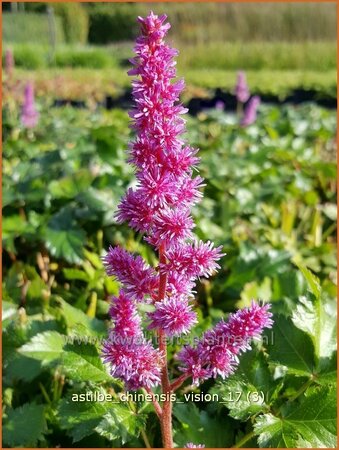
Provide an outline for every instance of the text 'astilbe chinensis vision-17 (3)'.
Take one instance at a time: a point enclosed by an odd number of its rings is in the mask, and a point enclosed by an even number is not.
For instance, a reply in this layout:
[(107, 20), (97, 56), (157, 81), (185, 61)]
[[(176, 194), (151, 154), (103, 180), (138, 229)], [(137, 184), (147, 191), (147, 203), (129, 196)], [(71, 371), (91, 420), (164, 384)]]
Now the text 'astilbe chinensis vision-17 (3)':
[[(139, 256), (133, 255), (119, 247), (110, 247), (104, 261), (108, 275), (116, 277), (123, 285), (118, 297), (112, 299), (110, 313), (114, 325), (103, 348), (104, 361), (109, 364), (112, 376), (122, 379), (129, 389), (150, 388), (166, 381), (167, 371), (166, 350), (160, 345), (157, 349), (144, 337), (137, 307), (139, 302), (146, 302), (153, 305), (154, 310), (148, 313), (148, 328), (157, 332), (158, 336), (172, 336), (188, 333), (197, 321), (192, 305), (193, 290), (197, 277), (209, 277), (219, 268), (218, 261), (223, 255), (220, 247), (216, 247), (210, 242), (204, 243), (196, 239), (193, 230), (195, 225), (190, 210), (202, 197), (203, 178), (193, 173), (199, 161), (197, 150), (186, 144), (182, 136), (185, 130), (185, 122), (182, 116), (188, 111), (179, 103), (179, 96), (185, 86), (183, 80), (174, 81), (176, 74), (174, 57), (179, 53), (164, 42), (164, 38), (170, 27), (164, 14), (159, 17), (151, 13), (145, 18), (138, 18), (141, 28), (141, 36), (136, 40), (135, 57), (131, 61), (133, 67), (128, 74), (139, 77), (132, 82), (133, 88), (134, 108), (130, 113), (136, 136), (129, 149), (129, 161), (135, 168), (138, 183), (135, 189), (130, 188), (120, 203), (116, 217), (119, 222), (126, 222), (135, 230), (144, 234), (144, 239), (159, 253), (159, 264), (153, 268)], [(183, 379), (191, 377), (195, 383), (217, 375), (226, 376), (234, 371), (240, 353), (247, 350), (251, 339), (259, 337), (265, 327), (271, 327), (269, 307), (253, 303), (250, 307), (232, 315), (228, 322), (221, 322), (205, 333), (195, 347), (188, 346), (182, 349), (178, 356)]]

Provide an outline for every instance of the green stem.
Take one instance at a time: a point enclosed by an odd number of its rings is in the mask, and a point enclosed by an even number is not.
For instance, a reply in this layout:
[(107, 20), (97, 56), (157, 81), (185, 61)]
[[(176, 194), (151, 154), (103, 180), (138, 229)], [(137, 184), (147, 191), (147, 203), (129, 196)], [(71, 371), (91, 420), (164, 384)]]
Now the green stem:
[(43, 396), (48, 404), (51, 405), (51, 403), (52, 403), (50, 398), (46, 390), (42, 384), (43, 383), (39, 382), (39, 386), (43, 395)]
[(160, 405), (156, 399), (154, 395), (152, 390), (149, 388), (145, 388), (145, 390), (148, 394), (152, 396), (152, 402), (156, 413), (159, 419), (160, 420), (162, 413), (162, 409)]
[[(301, 395), (302, 395), (307, 388), (313, 383), (313, 379), (308, 379), (300, 388), (293, 396), (288, 399), (288, 402), (291, 402), (295, 400)], [(280, 408), (279, 409), (280, 411)]]
[(236, 444), (231, 448), (241, 448), (244, 444), (255, 436), (255, 432), (253, 430), (246, 435)]
[[(141, 427), (140, 432), (142, 437), (144, 441), (146, 448), (152, 448), (150, 444), (149, 440), (145, 431)], [(138, 412), (135, 404), (130, 400), (128, 402), (129, 409), (132, 411), (133, 414), (138, 415)]]
[(141, 430), (141, 434), (143, 438), (146, 448), (152, 448), (150, 444), (149, 440), (146, 433), (142, 428)]

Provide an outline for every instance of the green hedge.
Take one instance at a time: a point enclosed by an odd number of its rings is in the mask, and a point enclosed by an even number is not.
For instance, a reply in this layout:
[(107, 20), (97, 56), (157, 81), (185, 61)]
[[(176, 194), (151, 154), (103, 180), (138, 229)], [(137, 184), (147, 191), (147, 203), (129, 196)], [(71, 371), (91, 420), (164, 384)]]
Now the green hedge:
[(194, 69), (204, 69), (209, 68), (229, 70), (233, 69), (260, 70), (266, 69), (281, 70), (317, 70), (321, 72), (337, 68), (337, 54), (335, 41), (328, 42), (259, 42), (243, 43), (229, 42), (192, 45), (185, 45), (181, 43), (178, 45), (180, 52), (180, 67), (188, 67)]
[(300, 4), (291, 2), (258, 4), (224, 3), (201, 3), (197, 6), (194, 2), (186, 3), (173, 2), (170, 6), (159, 3), (150, 4), (141, 2), (120, 4), (85, 3), (83, 6), (88, 10), (90, 23), (89, 36), (89, 42), (99, 44), (133, 39), (138, 29), (135, 18), (139, 15), (145, 16), (151, 8), (158, 14), (167, 13), (173, 29), (168, 34), (176, 40), (187, 43), (205, 43), (230, 41), (234, 42), (239, 41), (247, 42), (258, 41), (313, 41), (336, 40), (336, 4), (311, 2)]
[[(21, 13), (3, 13), (2, 24), (3, 41), (5, 44), (10, 43), (36, 43), (48, 45), (50, 44), (50, 32), (48, 18), (47, 14), (25, 13), (19, 12)], [(56, 42), (61, 43), (65, 41), (62, 23), (60, 17), (55, 16)]]
[[(44, 46), (25, 44), (17, 44), (10, 46), (13, 50), (16, 67), (32, 70), (53, 66), (64, 68), (68, 67), (77, 68), (87, 68), (100, 69), (118, 66), (117, 59), (113, 52), (102, 48), (88, 47), (81, 47), (59, 46), (53, 58), (51, 58), (50, 47)], [(2, 57), (4, 65), (5, 50), (10, 47), (5, 45)]]
[(73, 49), (69, 48), (71, 49), (57, 50), (55, 57), (55, 63), (57, 67), (73, 67), (94, 68), (98, 69), (110, 67), (114, 66), (114, 62), (110, 55), (102, 49)]
[(70, 3), (56, 3), (52, 4), (54, 8), (56, 14), (60, 16), (62, 23), (65, 36), (68, 43), (79, 43), (84, 44), (87, 42), (88, 30), (88, 15), (85, 8), (81, 4), (74, 2)]
[[(181, 57), (179, 66), (180, 70), (194, 69), (227, 70), (286, 70), (317, 71), (321, 74), (325, 71), (336, 70), (336, 42), (290, 43), (254, 42), (243, 45), (239, 43), (232, 43), (226, 42), (206, 45), (190, 45), (179, 44), (179, 48)], [(106, 47), (86, 46), (58, 46), (55, 54), (54, 63), (59, 67), (107, 68), (116, 66), (120, 63), (133, 55), (132, 49), (133, 43), (124, 44), (120, 43)], [(33, 69), (54, 64), (50, 58), (50, 50), (48, 46), (23, 44), (18, 45), (12, 45), (17, 66), (29, 69)], [(4, 50), (9, 47), (5, 45)]]
[[(27, 44), (22, 44), (18, 45), (15, 45), (13, 49), (15, 64), (16, 67), (21, 67), (26, 69), (33, 70), (42, 68), (46, 67), (48, 59), (48, 46), (46, 49), (42, 46), (34, 46)], [(4, 65), (5, 52), (4, 50), (3, 55), (3, 63)]]
[(105, 4), (93, 4), (89, 9), (89, 34), (88, 39), (90, 43), (99, 44), (107, 44), (107, 43), (134, 39), (139, 32), (136, 22), (136, 18), (141, 12), (139, 5), (133, 4)]

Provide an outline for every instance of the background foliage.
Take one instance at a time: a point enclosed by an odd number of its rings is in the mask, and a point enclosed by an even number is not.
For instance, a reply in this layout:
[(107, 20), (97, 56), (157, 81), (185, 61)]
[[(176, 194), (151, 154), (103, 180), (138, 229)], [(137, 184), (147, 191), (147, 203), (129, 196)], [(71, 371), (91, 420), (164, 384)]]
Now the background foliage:
[[(186, 5), (174, 2), (166, 8), (177, 40), (187, 43), (199, 43), (215, 41), (223, 42), (273, 41), (327, 41), (336, 39), (336, 5), (330, 2), (324, 4), (316, 3), (292, 4), (294, 3), (262, 4), (259, 9), (256, 4), (248, 5), (234, 3), (216, 4), (218, 3), (201, 4), (198, 9), (192, 2)], [(76, 15), (72, 16), (71, 10), (88, 18), (89, 28), (88, 39), (90, 43), (96, 43), (105, 44), (117, 41), (134, 39), (137, 33), (135, 25), (135, 16), (149, 13), (149, 4), (128, 3), (111, 5), (106, 3), (89, 3), (65, 5), (54, 4), (56, 14), (60, 15), (64, 22), (64, 26), (68, 23), (76, 29), (80, 26)], [(24, 10), (39, 14), (46, 13), (46, 3), (35, 2), (24, 5)], [(163, 9), (163, 3), (154, 3), (152, 7), (157, 11)], [(11, 8), (9, 3), (3, 2), (3, 11), (8, 12)], [(88, 30), (86, 22), (81, 21), (83, 31)], [(309, 26), (316, 23), (316, 26)], [(69, 13), (64, 12), (69, 9)]]
[[(248, 305), (252, 297), (273, 301), (275, 324), (272, 334), (243, 359), (236, 374), (225, 381), (207, 382), (194, 391), (218, 393), (225, 403), (200, 402), (177, 404), (175, 408), (175, 442), (181, 446), (189, 440), (216, 447), (237, 446), (291, 447), (305, 445), (332, 447), (335, 442), (335, 268), (335, 179), (334, 144), (335, 114), (312, 105), (296, 108), (262, 107), (259, 122), (247, 129), (240, 129), (233, 118), (218, 111), (200, 114), (198, 118), (189, 120), (189, 141), (201, 148), (201, 173), (207, 181), (203, 203), (195, 209), (198, 236), (223, 245), (227, 253), (219, 274), (210, 280), (202, 280), (198, 287), (199, 324), (193, 332), (198, 334), (234, 308)], [(19, 127), (16, 116), (5, 115), (3, 244), (4, 248), (4, 444), (10, 446), (103, 446), (144, 446), (140, 431), (144, 430), (152, 446), (159, 446), (159, 431), (149, 404), (70, 402), (70, 395), (87, 391), (110, 392), (117, 400), (122, 386), (108, 376), (98, 357), (99, 341), (107, 332), (108, 297), (117, 292), (118, 284), (105, 276), (100, 257), (109, 243), (123, 245), (130, 250), (139, 252), (151, 262), (155, 259), (149, 248), (126, 227), (115, 224), (112, 214), (121, 196), (134, 177), (126, 161), (125, 149), (130, 138), (127, 114), (119, 109), (109, 113), (78, 111), (70, 107), (54, 110), (41, 104), (42, 120), (32, 137)], [(31, 418), (18, 434), (13, 426), (25, 416)], [(250, 401), (247, 396), (254, 392), (263, 392), (265, 400)], [(313, 409), (322, 398), (323, 411)], [(311, 426), (300, 426), (301, 417)], [(171, 361), (171, 370), (176, 373), (176, 363)], [(188, 391), (185, 387), (179, 394), (179, 399)], [(37, 424), (33, 435), (31, 419)], [(238, 391), (242, 398), (233, 400)]]
[[(126, 162), (126, 147), (132, 137), (127, 112), (119, 107), (107, 111), (98, 104), (108, 94), (117, 99), (130, 83), (126, 75), (126, 60), (131, 54), (131, 42), (118, 42), (107, 47), (58, 44), (52, 60), (47, 40), (38, 45), (16, 35), (4, 44), (14, 49), (17, 66), (13, 79), (4, 77), (3, 107), (3, 445), (9, 447), (161, 447), (159, 426), (152, 408), (147, 402), (121, 402), (122, 385), (108, 375), (99, 358), (100, 341), (107, 336), (109, 297), (118, 292), (119, 284), (105, 275), (101, 258), (108, 246), (119, 244), (155, 264), (156, 256), (147, 245), (126, 226), (116, 224), (113, 215), (122, 194), (135, 182), (132, 168)], [(199, 237), (223, 246), (226, 253), (219, 274), (197, 285), (196, 305), (200, 321), (192, 332), (194, 337), (236, 309), (248, 305), (252, 298), (272, 301), (275, 327), (243, 357), (236, 373), (226, 380), (210, 380), (198, 388), (185, 384), (179, 391), (174, 410), (175, 444), (181, 447), (188, 442), (203, 443), (208, 447), (336, 447), (336, 418), (336, 112), (312, 103), (275, 105), (263, 103), (256, 123), (247, 128), (239, 128), (237, 114), (210, 108), (188, 117), (187, 141), (200, 149), (200, 173), (207, 180), (202, 203), (193, 209)], [(245, 67), (252, 92), (284, 98), (295, 87), (315, 88), (321, 98), (336, 97), (336, 68), (332, 5), (274, 5), (282, 14), (265, 5), (260, 14), (251, 9), (247, 15), (240, 5), (204, 5), (205, 10), (173, 3), (169, 8), (174, 38), (181, 50), (179, 72), (189, 82), (183, 101), (195, 96), (208, 97), (216, 86), (233, 91), (236, 69)], [(90, 27), (94, 16), (109, 23), (124, 14), (124, 30), (127, 26), (136, 10), (146, 5), (80, 5), (89, 18), (89, 39), (104, 39)], [(39, 125), (32, 131), (24, 130), (19, 120), (24, 86), (28, 79), (34, 79), (40, 116)], [(74, 402), (72, 396), (88, 392), (112, 395), (114, 402), (93, 400)], [(219, 402), (186, 401), (185, 396), (188, 392), (218, 394)], [(225, 27), (223, 38), (233, 42), (220, 43), (212, 29), (232, 19), (233, 28)], [(173, 354), (180, 347), (174, 342), (169, 351), (171, 374), (179, 374)], [(71, 99), (84, 102), (73, 106), (54, 107), (57, 99)], [(27, 4), (39, 18), (45, 11), (45, 4)], [(258, 52), (274, 26), (276, 42), (267, 42), (262, 53)], [(248, 42), (247, 28), (259, 30), (252, 43)], [(315, 18), (325, 26), (309, 26)], [(196, 24), (204, 22), (205, 35)], [(288, 43), (293, 32), (295, 41)]]

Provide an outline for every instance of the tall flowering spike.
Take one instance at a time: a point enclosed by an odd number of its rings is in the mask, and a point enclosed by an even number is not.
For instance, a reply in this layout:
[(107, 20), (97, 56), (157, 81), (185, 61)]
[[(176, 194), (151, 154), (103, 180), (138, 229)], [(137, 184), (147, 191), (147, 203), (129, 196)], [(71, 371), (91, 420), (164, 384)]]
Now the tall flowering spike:
[(256, 121), (257, 115), (257, 110), (260, 104), (260, 98), (259, 96), (255, 96), (250, 99), (250, 100), (246, 106), (243, 117), (241, 121), (241, 126), (245, 127), (250, 125), (254, 123)]
[(120, 247), (110, 247), (108, 252), (103, 259), (107, 274), (111, 276), (115, 276), (123, 285), (126, 292), (131, 296), (137, 300), (142, 301), (146, 295), (152, 296), (157, 288), (158, 280), (154, 270), (143, 260), (141, 256), (134, 256)]
[(237, 81), (235, 89), (235, 93), (236, 97), (239, 102), (244, 103), (249, 99), (250, 95), (249, 89), (246, 80), (246, 76), (244, 72), (240, 71), (239, 70), (237, 77)]
[(227, 322), (221, 321), (213, 328), (204, 333), (196, 347), (185, 346), (178, 355), (178, 358), (182, 364), (181, 370), (187, 374), (192, 376), (194, 383), (199, 384), (202, 380), (219, 375), (224, 378), (230, 375), (235, 369), (239, 361), (237, 355), (250, 349), (251, 340), (259, 338), (264, 329), (272, 326), (272, 315), (269, 310), (270, 306), (268, 304), (261, 306), (253, 301), (250, 307), (238, 311), (230, 316)]
[[(168, 377), (165, 336), (176, 336), (190, 331), (197, 319), (192, 307), (193, 288), (198, 277), (211, 277), (219, 267), (218, 262), (223, 255), (221, 247), (216, 247), (209, 241), (205, 243), (197, 240), (193, 233), (195, 225), (190, 210), (202, 197), (203, 180), (199, 175), (193, 176), (198, 163), (197, 150), (190, 147), (182, 137), (185, 130), (185, 121), (182, 115), (188, 111), (179, 103), (179, 96), (184, 87), (184, 80), (176, 80), (176, 68), (174, 59), (178, 52), (166, 44), (164, 39), (170, 27), (165, 15), (157, 16), (151, 12), (146, 18), (139, 17), (141, 32), (134, 49), (135, 55), (129, 75), (138, 77), (131, 83), (135, 107), (130, 111), (131, 125), (136, 135), (128, 150), (128, 160), (135, 168), (137, 184), (135, 188), (130, 188), (120, 202), (116, 216), (117, 222), (125, 222), (136, 231), (144, 234), (144, 239), (158, 252), (159, 262), (153, 269), (139, 256), (135, 256), (120, 247), (110, 248), (103, 261), (108, 275), (116, 277), (122, 284), (122, 289), (118, 297), (113, 298), (110, 310), (113, 326), (102, 350), (104, 363), (109, 364), (111, 375), (124, 381), (127, 389), (150, 388), (161, 383), (163, 393), (177, 389), (185, 379), (191, 377), (196, 384), (215, 376), (227, 377), (237, 368), (239, 354), (249, 349), (251, 340), (259, 337), (264, 328), (273, 325), (268, 305), (262, 306), (253, 303), (250, 307), (230, 315), (229, 320), (220, 322), (213, 328), (205, 332), (194, 346), (185, 346), (177, 355), (183, 375), (172, 381)], [(164, 448), (173, 448), (171, 417), (168, 407), (170, 400), (165, 400), (161, 406), (155, 402), (155, 409), (160, 420)], [(155, 349), (145, 338), (141, 328), (142, 319), (137, 310), (137, 302), (152, 302), (154, 309), (145, 314), (149, 330), (155, 330), (159, 338), (159, 348)], [(249, 94), (244, 75), (240, 73), (237, 88), (238, 100), (243, 102), (248, 99)], [(249, 104), (250, 110), (245, 112), (247, 122), (252, 118), (255, 99)], [(203, 448), (203, 445), (188, 443), (186, 448)]]
[(136, 75), (140, 78), (133, 81), (134, 109), (129, 113), (132, 119), (132, 127), (136, 132), (136, 139), (129, 147), (129, 162), (135, 166), (138, 185), (136, 189), (130, 189), (118, 207), (117, 218), (119, 222), (126, 221), (132, 228), (145, 234), (146, 240), (157, 248), (161, 245), (171, 246), (176, 242), (192, 238), (191, 230), (194, 225), (189, 213), (190, 208), (201, 199), (202, 195), (199, 190), (203, 185), (202, 177), (192, 177), (193, 173), (192, 169), (199, 161), (196, 155), (197, 151), (186, 145), (181, 136), (185, 129), (185, 122), (181, 115), (188, 111), (179, 103), (179, 96), (184, 87), (184, 80), (174, 80), (176, 73), (174, 57), (178, 54), (177, 50), (170, 48), (163, 40), (170, 26), (166, 22), (166, 15), (158, 16), (151, 12), (147, 18), (139, 18), (142, 34), (137, 40), (134, 50), (136, 55), (131, 61), (134, 67), (128, 72), (132, 76)]

